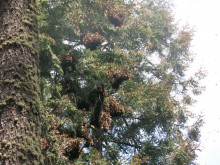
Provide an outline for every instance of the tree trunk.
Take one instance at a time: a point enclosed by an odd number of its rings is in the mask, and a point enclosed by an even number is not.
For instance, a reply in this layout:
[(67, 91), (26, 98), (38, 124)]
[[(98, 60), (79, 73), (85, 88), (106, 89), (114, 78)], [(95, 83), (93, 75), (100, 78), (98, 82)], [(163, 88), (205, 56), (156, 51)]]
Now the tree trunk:
[(40, 125), (39, 121), (40, 117), (40, 105), (38, 79), (38, 56), (36, 42), (37, 34), (35, 0), (0, 0), (0, 165), (35, 164), (43, 164), (42, 159), (39, 140), (40, 134)]

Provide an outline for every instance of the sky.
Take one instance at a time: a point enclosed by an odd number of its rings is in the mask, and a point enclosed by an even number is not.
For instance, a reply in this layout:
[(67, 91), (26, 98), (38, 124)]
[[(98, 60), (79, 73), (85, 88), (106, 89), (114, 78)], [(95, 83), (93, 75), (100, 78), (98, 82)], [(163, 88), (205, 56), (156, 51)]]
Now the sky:
[(202, 151), (198, 153), (197, 163), (200, 165), (220, 165), (220, 0), (173, 0), (174, 5), (175, 5), (173, 9), (176, 21), (182, 25), (187, 24), (195, 30), (191, 50), (195, 56), (195, 60), (190, 69), (189, 72), (192, 72), (201, 67), (207, 71), (207, 77), (203, 80), (202, 84), (206, 86), (206, 90), (197, 98), (197, 102), (194, 106), (189, 108), (194, 112), (203, 114), (205, 123), (202, 129), (201, 134), (201, 147)]

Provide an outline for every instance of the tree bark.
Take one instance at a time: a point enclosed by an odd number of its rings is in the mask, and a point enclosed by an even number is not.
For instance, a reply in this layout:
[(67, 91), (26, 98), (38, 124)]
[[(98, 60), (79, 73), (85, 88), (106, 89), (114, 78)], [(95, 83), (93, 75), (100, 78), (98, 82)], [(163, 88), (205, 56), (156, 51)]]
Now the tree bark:
[(0, 165), (35, 164), (42, 164), (42, 158), (39, 139), (40, 135), (40, 100), (38, 80), (38, 56), (36, 44), (37, 35), (36, 16), (36, 10), (35, 6), (36, 0), (0, 0)]

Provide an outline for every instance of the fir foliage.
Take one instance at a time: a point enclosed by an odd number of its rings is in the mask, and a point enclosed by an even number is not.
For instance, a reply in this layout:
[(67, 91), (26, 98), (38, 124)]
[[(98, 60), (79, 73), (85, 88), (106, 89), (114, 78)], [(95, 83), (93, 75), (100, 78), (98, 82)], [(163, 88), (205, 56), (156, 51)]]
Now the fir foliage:
[[(41, 69), (42, 97), (45, 103), (44, 132), (42, 139), (42, 147), (47, 164), (69, 164), (73, 162), (81, 164), (90, 162), (94, 164), (192, 164), (196, 158), (196, 152), (199, 148), (200, 128), (202, 124), (201, 117), (192, 114), (189, 107), (194, 101), (193, 94), (200, 94), (203, 88), (199, 85), (199, 81), (204, 78), (204, 74), (200, 71), (191, 77), (187, 77), (186, 72), (192, 60), (192, 54), (190, 50), (190, 44), (192, 37), (192, 29), (184, 27), (180, 30), (173, 20), (171, 5), (163, 0), (144, 1), (92, 0), (61, 0), (49, 1), (46, 0), (39, 2), (41, 42)], [(189, 126), (188, 119), (193, 119), (197, 122)]]

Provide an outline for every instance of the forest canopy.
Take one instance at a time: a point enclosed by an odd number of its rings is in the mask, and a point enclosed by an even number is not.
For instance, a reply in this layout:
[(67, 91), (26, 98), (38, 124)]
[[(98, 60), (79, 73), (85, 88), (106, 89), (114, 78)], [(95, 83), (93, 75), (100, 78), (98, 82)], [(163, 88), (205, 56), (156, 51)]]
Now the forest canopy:
[(203, 89), (198, 82), (206, 76), (200, 70), (192, 76), (187, 76), (187, 71), (193, 60), (190, 46), (193, 35), (193, 30), (186, 26), (182, 27), (175, 23), (171, 3), (164, 0), (83, 0), (42, 0), (38, 2), (39, 41), (41, 98), (43, 102), (43, 110), (42, 121), (43, 128), (41, 140), (41, 148), (44, 156), (45, 164), (81, 164), (85, 163), (102, 164), (193, 164), (196, 158), (196, 151), (199, 150), (200, 128), (203, 122), (200, 116), (197, 116), (190, 111), (190, 107), (195, 101), (194, 96), (200, 94)]

